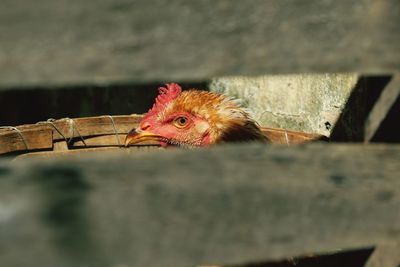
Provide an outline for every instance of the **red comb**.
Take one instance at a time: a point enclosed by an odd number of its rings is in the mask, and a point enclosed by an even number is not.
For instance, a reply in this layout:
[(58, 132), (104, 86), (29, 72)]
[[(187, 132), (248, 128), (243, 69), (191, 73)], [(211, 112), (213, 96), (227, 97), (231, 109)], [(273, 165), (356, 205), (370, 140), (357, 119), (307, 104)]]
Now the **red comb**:
[(151, 108), (147, 114), (147, 115), (156, 113), (162, 109), (166, 104), (175, 99), (176, 99), (181, 92), (182, 90), (180, 86), (176, 83), (170, 83), (165, 85), (167, 86), (165, 87), (159, 87), (159, 95), (155, 98), (155, 103), (152, 108)]

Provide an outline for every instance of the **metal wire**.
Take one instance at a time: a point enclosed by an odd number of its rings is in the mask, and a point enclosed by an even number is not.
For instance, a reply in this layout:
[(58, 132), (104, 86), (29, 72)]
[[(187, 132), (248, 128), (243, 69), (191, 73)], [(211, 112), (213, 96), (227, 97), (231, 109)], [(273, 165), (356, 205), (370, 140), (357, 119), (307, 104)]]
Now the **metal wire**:
[(74, 120), (70, 118), (65, 118), (63, 119), (67, 120), (70, 126), (71, 137), (69, 138), (66, 137), (62, 132), (53, 122), (56, 121), (55, 119), (51, 118), (44, 122), (39, 122), (36, 124), (50, 124), (64, 139), (68, 146), (74, 138), (75, 136), (75, 132), (76, 132), (86, 148), (87, 146), (87, 145), (84, 139), (81, 135), (76, 125)]
[(286, 143), (289, 147), (290, 145), (289, 139), (288, 136), (286, 128), (285, 130), (284, 128), (285, 132), (285, 137)]
[(7, 129), (16, 131), (19, 135), (21, 139), (25, 146), (26, 150), (29, 150), (27, 143), (23, 135), (22, 136), (22, 132), (16, 127), (10, 126), (0, 126), (0, 129)]
[(110, 118), (110, 119), (112, 123), (112, 124), (115, 134), (117, 141), (119, 147), (121, 147), (121, 145), (118, 134), (115, 124), (113, 117), (110, 115), (107, 116)]
[(49, 124), (64, 138), (65, 142), (69, 143), (68, 142), (68, 141), (64, 134), (59, 130), (53, 122), (56, 120), (52, 118), (49, 118), (47, 121), (43, 122), (39, 122), (36, 124)]
[(74, 120), (70, 118), (65, 118), (69, 121), (71, 132), (72, 130), (72, 135), (70, 139), (69, 139), (67, 143), (69, 144), (74, 137), (75, 129), (78, 135), (79, 135), (79, 137), (83, 143), (86, 148), (87, 146), (87, 145), (84, 139), (81, 135), (78, 129), (75, 124), (75, 121)]

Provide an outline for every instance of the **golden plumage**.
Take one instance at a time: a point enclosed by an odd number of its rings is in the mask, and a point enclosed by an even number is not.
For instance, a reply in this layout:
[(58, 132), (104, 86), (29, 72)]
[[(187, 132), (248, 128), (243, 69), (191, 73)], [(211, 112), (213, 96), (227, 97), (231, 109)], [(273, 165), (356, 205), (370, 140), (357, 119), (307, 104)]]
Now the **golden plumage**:
[(239, 104), (238, 101), (221, 94), (193, 89), (182, 92), (179, 85), (175, 84), (167, 84), (167, 87), (160, 87), (160, 95), (157, 97), (154, 105), (145, 116), (137, 129), (135, 129), (128, 135), (126, 143), (127, 145), (148, 139), (157, 140), (163, 145), (177, 145), (189, 147), (198, 146), (205, 146), (219, 143), (230, 142), (242, 142), (251, 141), (266, 142), (268, 141), (257, 124), (251, 117), (248, 111)]

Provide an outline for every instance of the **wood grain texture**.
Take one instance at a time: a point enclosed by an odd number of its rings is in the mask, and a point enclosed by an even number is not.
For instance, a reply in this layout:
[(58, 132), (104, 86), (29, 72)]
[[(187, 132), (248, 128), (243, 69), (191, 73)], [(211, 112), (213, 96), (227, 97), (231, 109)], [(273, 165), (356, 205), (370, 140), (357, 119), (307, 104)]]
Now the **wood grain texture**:
[(400, 239), (400, 181), (398, 177), (400, 166), (400, 147), (396, 145), (340, 145), (316, 143), (302, 146), (274, 146), (248, 145), (222, 146), (210, 149), (159, 151), (139, 153), (130, 149), (121, 149), (116, 153), (95, 153), (87, 157), (16, 161), (11, 163), (0, 162), (0, 255), (4, 266), (61, 266), (133, 266), (190, 266), (224, 264), (237, 264), (287, 258), (292, 256), (324, 253), (345, 249), (369, 247), (386, 242)]
[[(41, 122), (34, 124), (21, 125), (16, 127), (19, 131), (7, 129), (0, 129), (0, 154), (18, 151), (34, 151), (39, 149), (52, 150), (65, 150), (67, 145), (73, 148), (77, 141), (77, 147), (84, 146), (109, 146), (118, 145), (117, 135), (123, 146), (123, 139), (132, 128), (136, 127), (143, 115), (134, 115), (114, 116), (105, 116), (81, 118), (70, 119), (70, 118), (55, 120), (48, 122)], [(23, 143), (25, 139), (27, 146)], [(22, 140), (21, 135), (23, 136), (24, 140)], [(111, 142), (107, 144), (104, 142)], [(89, 141), (86, 143), (86, 139)]]
[(272, 143), (277, 144), (281, 144), (292, 145), (304, 143), (314, 141), (328, 141), (328, 138), (326, 136), (318, 134), (307, 133), (301, 132), (282, 129), (276, 128), (263, 127), (262, 130), (264, 134)]
[(33, 152), (19, 155), (14, 158), (13, 161), (16, 161), (30, 159), (46, 159), (65, 158), (88, 157), (98, 155), (99, 153), (104, 155), (104, 154), (116, 152), (125, 153), (134, 153), (149, 152), (155, 150), (162, 150), (162, 148), (158, 146), (154, 145), (137, 145), (129, 147), (129, 149), (118, 147), (106, 146), (108, 147), (96, 147), (73, 149), (69, 150)]
[(76, 84), (104, 84), (125, 82), (202, 80), (227, 75), (254, 75), (271, 73), (338, 72), (391, 73), (400, 69), (400, 3), (396, 0), (377, 1), (373, 0), (348, 1), (344, 0), (308, 1), (274, 0), (270, 1), (258, 0), (234, 2), (227, 0), (186, 1), (182, 0), (140, 0), (136, 1), (114, 0), (76, 1), (61, 0), (56, 2), (49, 0), (31, 2), (22, 0), (3, 0), (0, 16), (3, 23), (0, 29), (1, 46), (0, 51), (0, 88), (14, 88), (39, 85), (46, 86)]
[(376, 248), (366, 264), (365, 267), (396, 267), (400, 266), (400, 239), (396, 240), (380, 244)]
[[(40, 122), (36, 124), (30, 124), (18, 126), (21, 131), (28, 129), (37, 129), (43, 127), (52, 128), (54, 132), (54, 140), (63, 140), (73, 138), (102, 135), (111, 134), (115, 135), (116, 131), (119, 134), (127, 133), (140, 122), (142, 115), (131, 114), (133, 115), (113, 115), (112, 119), (108, 116), (87, 117), (81, 118), (69, 118), (61, 119), (50, 122)], [(115, 128), (114, 130), (113, 122), (114, 122)]]
[(4, 129), (0, 131), (0, 154), (3, 154), (11, 152), (24, 151), (26, 152), (45, 149), (50, 150), (53, 148), (53, 133), (51, 129), (44, 129), (26, 130), (19, 133), (14, 130), (4, 130)]

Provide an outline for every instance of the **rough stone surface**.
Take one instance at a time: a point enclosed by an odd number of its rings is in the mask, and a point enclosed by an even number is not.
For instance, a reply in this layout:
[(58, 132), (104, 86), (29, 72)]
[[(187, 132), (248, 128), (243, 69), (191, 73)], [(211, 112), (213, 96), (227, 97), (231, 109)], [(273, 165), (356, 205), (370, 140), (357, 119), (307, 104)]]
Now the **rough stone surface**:
[(304, 74), (300, 75), (274, 75), (254, 77), (233, 77), (217, 78), (212, 81), (210, 85), (210, 90), (227, 94), (243, 100), (243, 105), (249, 108), (253, 113), (255, 118), (261, 125), (321, 134), (329, 136), (336, 122), (344, 109), (349, 97), (357, 82), (359, 76), (356, 74)]

